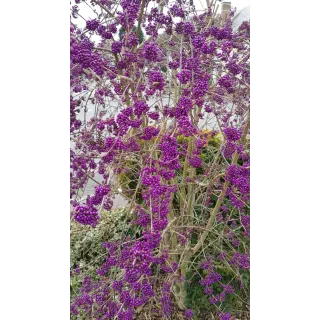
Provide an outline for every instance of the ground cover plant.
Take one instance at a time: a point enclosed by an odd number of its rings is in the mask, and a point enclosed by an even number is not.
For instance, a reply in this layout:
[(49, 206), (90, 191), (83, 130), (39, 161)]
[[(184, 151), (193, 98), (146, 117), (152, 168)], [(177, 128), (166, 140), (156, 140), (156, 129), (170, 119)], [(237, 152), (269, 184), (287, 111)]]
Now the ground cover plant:
[[(246, 20), (236, 31), (232, 25), (233, 10), (224, 24), (216, 11), (218, 2), (208, 0), (204, 9), (198, 12), (191, 1), (105, 0), (77, 0), (71, 6), (70, 43), (70, 134), (72, 146), (70, 152), (71, 244), (71, 319), (248, 319), (249, 310), (250, 228), (250, 100), (250, 24)], [(114, 209), (115, 196), (120, 196), (125, 200), (122, 209)], [(82, 196), (89, 183), (94, 185), (94, 191), (86, 197)], [(84, 6), (92, 11), (90, 18), (84, 17), (81, 10)], [(93, 116), (88, 118), (88, 108), (93, 109)]]

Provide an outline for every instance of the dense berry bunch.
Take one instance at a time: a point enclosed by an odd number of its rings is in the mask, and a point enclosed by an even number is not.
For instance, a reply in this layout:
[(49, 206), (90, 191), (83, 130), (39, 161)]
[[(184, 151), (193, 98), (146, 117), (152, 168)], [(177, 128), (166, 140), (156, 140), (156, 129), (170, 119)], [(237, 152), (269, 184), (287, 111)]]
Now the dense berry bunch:
[(190, 165), (196, 168), (198, 168), (202, 166), (202, 160), (199, 156), (195, 155), (196, 156), (191, 157), (189, 160)]
[(177, 77), (182, 84), (186, 84), (187, 83), (191, 80), (192, 76), (192, 74), (190, 70), (182, 70), (181, 72), (177, 74)]
[(121, 51), (122, 46), (122, 42), (120, 41), (118, 42), (113, 42), (111, 46), (111, 49), (113, 53), (120, 53)]
[(81, 224), (95, 226), (97, 223), (99, 219), (98, 212), (96, 211), (98, 210), (93, 207), (89, 206), (85, 205), (87, 206), (78, 206), (75, 208), (75, 212), (74, 216), (75, 220)]
[(86, 26), (88, 30), (93, 31), (94, 31), (99, 27), (100, 23), (98, 20), (94, 19), (95, 20), (90, 20), (86, 21)]
[(143, 101), (136, 101), (133, 106), (134, 108), (134, 114), (139, 117), (144, 114), (150, 109), (148, 105)]
[(150, 140), (154, 137), (155, 137), (159, 134), (160, 130), (154, 127), (149, 126), (149, 127), (144, 128), (143, 132), (143, 136), (142, 134), (141, 139), (146, 140)]
[(149, 42), (145, 44), (143, 50), (143, 57), (147, 60), (154, 62), (158, 61), (160, 52), (159, 48), (157, 44), (153, 42)]
[(243, 166), (232, 165), (227, 168), (227, 174), (226, 178), (230, 183), (227, 193), (230, 199), (230, 202), (236, 207), (240, 209), (244, 208), (249, 199), (250, 189), (250, 171), (248, 167), (247, 168), (245, 163)]
[(192, 35), (194, 32), (194, 26), (193, 24), (189, 22), (185, 22), (184, 24), (183, 22), (182, 29), (184, 34), (187, 35)]
[(174, 17), (179, 17), (184, 18), (185, 14), (184, 15), (184, 11), (179, 5), (175, 4), (170, 8), (170, 11)]
[(193, 311), (191, 309), (187, 309), (185, 312), (185, 315), (187, 319), (192, 319), (194, 315)]
[(236, 141), (240, 140), (242, 133), (243, 132), (239, 129), (230, 127), (224, 129), (224, 133), (229, 141)]
[(155, 70), (151, 70), (149, 73), (148, 77), (150, 86), (151, 89), (155, 89), (160, 91), (164, 89), (165, 86), (165, 82), (163, 76), (160, 71)]

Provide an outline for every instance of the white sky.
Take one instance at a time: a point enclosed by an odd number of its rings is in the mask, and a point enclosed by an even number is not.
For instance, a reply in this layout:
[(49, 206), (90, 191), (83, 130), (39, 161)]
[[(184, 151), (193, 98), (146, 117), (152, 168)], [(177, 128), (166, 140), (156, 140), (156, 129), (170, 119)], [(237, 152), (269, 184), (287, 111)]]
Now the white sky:
[[(233, 7), (237, 7), (238, 10), (251, 4), (249, 0), (228, 0), (231, 2), (231, 6)], [(194, 0), (194, 2), (196, 9), (203, 9), (201, 8), (206, 7), (206, 0)]]
[[(94, 13), (92, 11), (85, 3), (81, 2), (78, 6), (80, 10), (79, 13), (86, 19), (90, 18), (92, 19), (96, 17)], [(231, 4), (232, 7), (236, 7), (238, 11), (245, 7), (250, 5), (250, 0), (228, 0), (232, 3)], [(204, 8), (206, 8), (206, 0), (194, 0), (194, 4), (196, 8), (196, 9), (200, 10)], [(78, 26), (82, 28), (83, 27), (85, 27), (85, 23), (83, 19), (79, 17), (75, 21)], [(72, 5), (76, 5), (75, 4), (74, 0), (72, 0), (71, 3)]]

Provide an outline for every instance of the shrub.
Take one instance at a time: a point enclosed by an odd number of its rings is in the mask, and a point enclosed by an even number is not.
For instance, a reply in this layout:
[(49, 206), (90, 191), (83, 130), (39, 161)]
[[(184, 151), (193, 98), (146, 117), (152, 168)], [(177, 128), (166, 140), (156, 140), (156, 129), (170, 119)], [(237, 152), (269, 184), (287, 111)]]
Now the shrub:
[[(71, 312), (73, 316), (88, 319), (134, 319), (143, 310), (152, 318), (206, 317), (213, 316), (222, 319), (240, 318), (248, 308), (250, 206), (250, 154), (249, 150), (250, 110), (249, 98), (250, 86), (250, 46), (249, 23), (242, 24), (238, 30), (232, 30), (231, 18), (222, 26), (210, 7), (200, 14), (183, 2), (153, 6), (153, 1), (94, 1), (102, 12), (83, 29), (71, 24), (71, 138), (74, 143), (71, 153), (71, 202), (75, 208), (71, 215), (76, 222), (85, 225), (80, 238), (73, 238), (73, 266), (83, 261), (96, 267), (96, 274), (90, 269), (82, 269), (83, 280), (74, 277), (74, 287), (78, 294), (72, 299)], [(100, 217), (101, 210), (111, 212), (113, 197), (118, 193), (129, 200), (124, 211), (130, 220), (123, 220), (120, 212), (113, 212), (120, 220), (103, 224), (105, 217)], [(80, 197), (89, 180), (96, 182), (95, 191), (84, 200)], [(96, 115), (91, 119), (77, 117), (77, 112), (83, 109), (85, 116), (88, 104), (92, 104)], [(132, 31), (144, 29), (147, 38), (139, 42)], [(109, 239), (102, 250), (95, 245)], [(120, 41), (114, 38), (117, 30), (121, 30)], [(98, 43), (91, 40), (93, 35), (100, 37)]]

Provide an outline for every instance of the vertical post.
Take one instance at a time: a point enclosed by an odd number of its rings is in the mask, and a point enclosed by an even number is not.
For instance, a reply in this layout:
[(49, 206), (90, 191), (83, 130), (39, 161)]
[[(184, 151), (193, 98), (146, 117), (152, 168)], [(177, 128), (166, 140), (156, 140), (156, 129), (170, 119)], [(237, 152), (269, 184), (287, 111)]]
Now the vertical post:
[(221, 24), (224, 25), (226, 21), (229, 17), (231, 9), (231, 2), (227, 1), (222, 1), (221, 8)]

